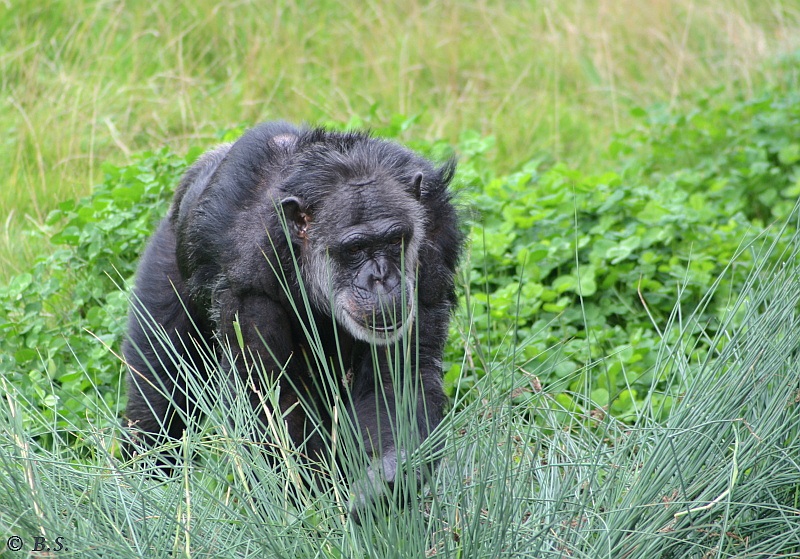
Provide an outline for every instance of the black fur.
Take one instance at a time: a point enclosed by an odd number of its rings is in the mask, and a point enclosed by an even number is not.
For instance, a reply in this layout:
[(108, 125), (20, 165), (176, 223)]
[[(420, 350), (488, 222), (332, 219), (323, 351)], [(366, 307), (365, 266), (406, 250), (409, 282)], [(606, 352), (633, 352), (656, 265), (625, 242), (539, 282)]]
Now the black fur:
[[(392, 483), (397, 460), (410, 449), (396, 449), (390, 427), (396, 420), (386, 351), (364, 332), (389, 320), (364, 317), (367, 328), (343, 322), (327, 301), (320, 261), (325, 253), (330, 259), (330, 287), (346, 301), (349, 309), (389, 308), (380, 305), (391, 299), (395, 311), (410, 294), (404, 291), (416, 277), (417, 298), (410, 368), (417, 394), (416, 426), (419, 442), (440, 422), (446, 402), (441, 380), (441, 362), (451, 311), (455, 303), (454, 275), (463, 242), (448, 187), (456, 165), (451, 161), (439, 168), (406, 148), (359, 133), (338, 133), (316, 128), (297, 128), (285, 123), (265, 123), (247, 132), (234, 144), (220, 146), (204, 155), (187, 171), (176, 192), (170, 212), (151, 239), (139, 267), (123, 353), (129, 367), (128, 425), (148, 446), (165, 437), (179, 437), (185, 425), (182, 418), (196, 416), (196, 395), (187, 390), (182, 370), (198, 371), (214, 386), (220, 373), (205, 370), (198, 344), (216, 351), (226, 374), (243, 374), (242, 360), (259, 359), (267, 373), (281, 383), (280, 412), (284, 412), (298, 401), (297, 387), (305, 387), (305, 402), (320, 413), (313, 421), (297, 406), (286, 417), (288, 432), (307, 457), (325, 451), (331, 418), (327, 404), (315, 377), (322, 373), (304, 358), (312, 344), (304, 335), (303, 324), (314, 320), (328, 363), (345, 365), (336, 375), (351, 376), (348, 411), (360, 430), (369, 456), (381, 464), (382, 476)], [(362, 257), (345, 255), (345, 242), (353, 231), (364, 234), (378, 230)], [(396, 230), (401, 232), (411, 270), (397, 271)], [(300, 282), (309, 292), (318, 287), (309, 312), (304, 311)], [(154, 324), (164, 328), (172, 343), (161, 344), (152, 334)], [(263, 402), (252, 392), (248, 394), (256, 415), (263, 417)], [(239, 349), (233, 323), (238, 320), (246, 349)], [(183, 359), (195, 366), (188, 369), (176, 365)], [(231, 354), (220, 349), (230, 344)], [(263, 431), (253, 435), (269, 439)]]

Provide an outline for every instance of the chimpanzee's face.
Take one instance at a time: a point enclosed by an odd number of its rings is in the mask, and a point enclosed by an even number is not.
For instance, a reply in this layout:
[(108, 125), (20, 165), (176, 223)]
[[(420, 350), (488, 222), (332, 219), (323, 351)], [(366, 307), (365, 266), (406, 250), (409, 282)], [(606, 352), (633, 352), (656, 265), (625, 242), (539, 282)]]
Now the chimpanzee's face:
[(302, 245), (304, 278), (314, 301), (315, 308), (332, 308), (331, 315), (356, 338), (371, 343), (385, 344), (398, 340), (413, 319), (415, 279), (420, 239), (424, 233), (422, 219), (423, 209), (411, 190), (391, 180), (364, 179), (348, 181), (332, 192), (323, 206), (308, 217)]

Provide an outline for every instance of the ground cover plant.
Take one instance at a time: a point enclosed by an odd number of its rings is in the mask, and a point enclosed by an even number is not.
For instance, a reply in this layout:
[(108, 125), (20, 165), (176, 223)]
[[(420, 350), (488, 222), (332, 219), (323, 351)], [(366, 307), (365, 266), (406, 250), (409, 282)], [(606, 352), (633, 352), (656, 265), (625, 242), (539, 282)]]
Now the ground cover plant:
[[(674, 116), (657, 107), (639, 111), (641, 127), (616, 138), (610, 149), (620, 158), (616, 170), (594, 175), (536, 160), (504, 178), (484, 174), (474, 196), (480, 219), (472, 225), (472, 266), (469, 272), (470, 309), (475, 323), (484, 326), (476, 336), (478, 350), (501, 349), (511, 339), (527, 341), (518, 361), (541, 365), (553, 356), (546, 349), (564, 340), (563, 352), (541, 380), (548, 384), (559, 383), (573, 390), (586, 387), (596, 403), (623, 417), (644, 400), (665, 412), (671, 402), (652, 397), (652, 388), (662, 388), (667, 380), (655, 366), (658, 338), (675, 335), (667, 329), (657, 332), (668, 320), (677, 301), (684, 314), (703, 303), (702, 321), (707, 335), (715, 332), (751, 267), (753, 255), (746, 251), (728, 271), (726, 283), (709, 297), (706, 292), (736, 254), (768, 225), (785, 218), (800, 196), (797, 175), (799, 156), (795, 129), (800, 119), (799, 98), (791, 92), (729, 105), (716, 105), (708, 98), (699, 100), (696, 112)], [(604, 375), (586, 375), (581, 369), (598, 358), (606, 364)], [(704, 343), (692, 347), (694, 361), (701, 364), (708, 350)], [(479, 140), (464, 149), (483, 149)], [(481, 174), (468, 163), (467, 173)], [(483, 374), (479, 363), (474, 374)]]

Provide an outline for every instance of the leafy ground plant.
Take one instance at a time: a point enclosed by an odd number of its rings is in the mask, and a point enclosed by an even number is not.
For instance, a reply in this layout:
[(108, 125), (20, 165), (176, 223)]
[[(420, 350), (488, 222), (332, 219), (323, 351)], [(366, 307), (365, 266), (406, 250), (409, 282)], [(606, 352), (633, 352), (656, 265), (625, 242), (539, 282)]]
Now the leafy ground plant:
[[(127, 294), (119, 285), (132, 276), (137, 259), (158, 218), (162, 216), (173, 188), (186, 164), (185, 159), (163, 152), (140, 155), (135, 164), (121, 168), (106, 166), (106, 180), (91, 197), (64, 204), (50, 215), (48, 234), (57, 249), (52, 255), (39, 259), (30, 271), (19, 275), (0, 289), (0, 347), (0, 370), (6, 382), (17, 387), (27, 400), (38, 403), (39, 413), (50, 420), (55, 429), (66, 431), (78, 424), (98, 405), (116, 406), (120, 400), (120, 362), (112, 353), (120, 347), (128, 305)], [(81, 445), (79, 437), (73, 441)]]
[[(402, 508), (392, 499), (373, 503), (358, 526), (345, 515), (346, 491), (332, 463), (329, 491), (296, 491), (298, 479), (313, 477), (290, 451), (276, 421), (275, 447), (254, 449), (247, 444), (248, 406), (223, 392), (225, 410), (209, 401), (208, 421), (189, 430), (171, 449), (186, 459), (169, 480), (141, 473), (155, 466), (155, 453), (144, 453), (128, 464), (115, 457), (115, 441), (123, 436), (112, 409), (99, 405), (92, 411), (97, 423), (75, 431), (97, 452), (87, 458), (62, 436), (55, 422), (13, 385), (3, 380), (4, 403), (0, 424), (0, 527), (31, 551), (40, 542), (62, 543), (64, 556), (97, 557), (608, 557), (653, 558), (787, 556), (800, 553), (800, 396), (800, 283), (800, 236), (794, 235), (786, 246), (763, 240), (752, 245), (755, 264), (744, 289), (707, 343), (710, 351), (694, 375), (685, 374), (691, 349), (704, 327), (702, 308), (675, 321), (681, 335), (662, 339), (656, 349), (658, 367), (675, 372), (670, 393), (675, 402), (658, 422), (651, 406), (640, 407), (634, 428), (605, 413), (588, 414), (562, 404), (559, 396), (539, 386), (536, 369), (520, 375), (512, 360), (490, 361), (490, 372), (471, 388), (478, 396), (461, 401), (428, 443), (429, 452), (442, 440), (441, 465), (427, 489), (405, 488), (416, 497)], [(364, 468), (356, 459), (344, 462), (343, 470)], [(573, 401), (590, 401), (591, 393), (574, 393)], [(266, 463), (263, 450), (274, 455), (278, 468)], [(545, 351), (558, 355), (563, 349), (556, 346)], [(524, 394), (527, 406), (513, 403)], [(796, 228), (800, 214), (791, 216)]]
[[(674, 115), (662, 107), (637, 111), (642, 126), (618, 137), (610, 148), (620, 161), (614, 170), (590, 175), (547, 160), (532, 161), (510, 176), (494, 177), (480, 160), (491, 145), (477, 136), (463, 138), (461, 150), (468, 154), (462, 172), (467, 183), (480, 185), (469, 193), (479, 211), (471, 224), (472, 256), (464, 302), (473, 315), (475, 345), (468, 379), (484, 375), (492, 355), (511, 354), (507, 348), (524, 345), (514, 357), (525, 369), (540, 368), (554, 357), (545, 350), (557, 344), (564, 349), (556, 363), (547, 366), (541, 382), (571, 390), (589, 388), (597, 404), (620, 418), (635, 418), (637, 406), (654, 405), (665, 412), (672, 400), (655, 397), (650, 387), (665, 388), (672, 378), (657, 365), (659, 335), (675, 340), (683, 334), (671, 313), (686, 314), (697, 308), (708, 338), (721, 326), (754, 263), (754, 253), (741, 249), (759, 235), (775, 236), (782, 230), (764, 226), (784, 220), (800, 195), (797, 179), (800, 159), (795, 133), (800, 103), (796, 94), (775, 92), (738, 104), (713, 103), (713, 95), (698, 101), (696, 112)], [(711, 350), (702, 338), (686, 348), (692, 351), (685, 374), (696, 375)], [(454, 355), (449, 381), (462, 377)], [(710, 292), (712, 284), (725, 271), (727, 281)], [(603, 361), (602, 375), (592, 363)]]

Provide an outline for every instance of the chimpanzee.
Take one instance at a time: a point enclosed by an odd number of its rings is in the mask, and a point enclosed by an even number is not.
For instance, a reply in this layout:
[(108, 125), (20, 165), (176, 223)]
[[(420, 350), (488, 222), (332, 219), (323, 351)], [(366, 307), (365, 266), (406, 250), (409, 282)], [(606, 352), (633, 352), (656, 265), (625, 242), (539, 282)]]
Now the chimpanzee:
[[(280, 384), (278, 407), (292, 440), (308, 456), (325, 451), (331, 411), (318, 381), (323, 361), (333, 366), (340, 377), (348, 377), (346, 409), (363, 440), (365, 449), (385, 482), (391, 485), (398, 463), (412, 448), (396, 448), (391, 429), (398, 419), (390, 367), (397, 367), (398, 356), (417, 403), (410, 422), (418, 445), (441, 421), (446, 401), (441, 379), (443, 351), (455, 298), (454, 277), (463, 242), (449, 185), (456, 169), (452, 159), (439, 166), (400, 145), (360, 132), (344, 132), (272, 122), (253, 127), (234, 143), (221, 145), (204, 154), (187, 170), (177, 189), (169, 212), (152, 237), (139, 265), (123, 354), (129, 369), (127, 419), (134, 439), (146, 445), (181, 436), (187, 417), (197, 416), (195, 386), (245, 375), (245, 362), (257, 362), (264, 375), (243, 380), (254, 414), (266, 425), (263, 391), (271, 380)], [(216, 368), (201, 356), (203, 346), (213, 348), (218, 357)], [(407, 346), (398, 354), (384, 351), (404, 338)], [(310, 347), (321, 348), (325, 359), (309, 359)], [(322, 412), (310, 419), (307, 404)], [(253, 435), (269, 440), (268, 430), (262, 429)], [(168, 343), (153, 334), (157, 330), (169, 338)], [(356, 501), (370, 498), (356, 494)]]

